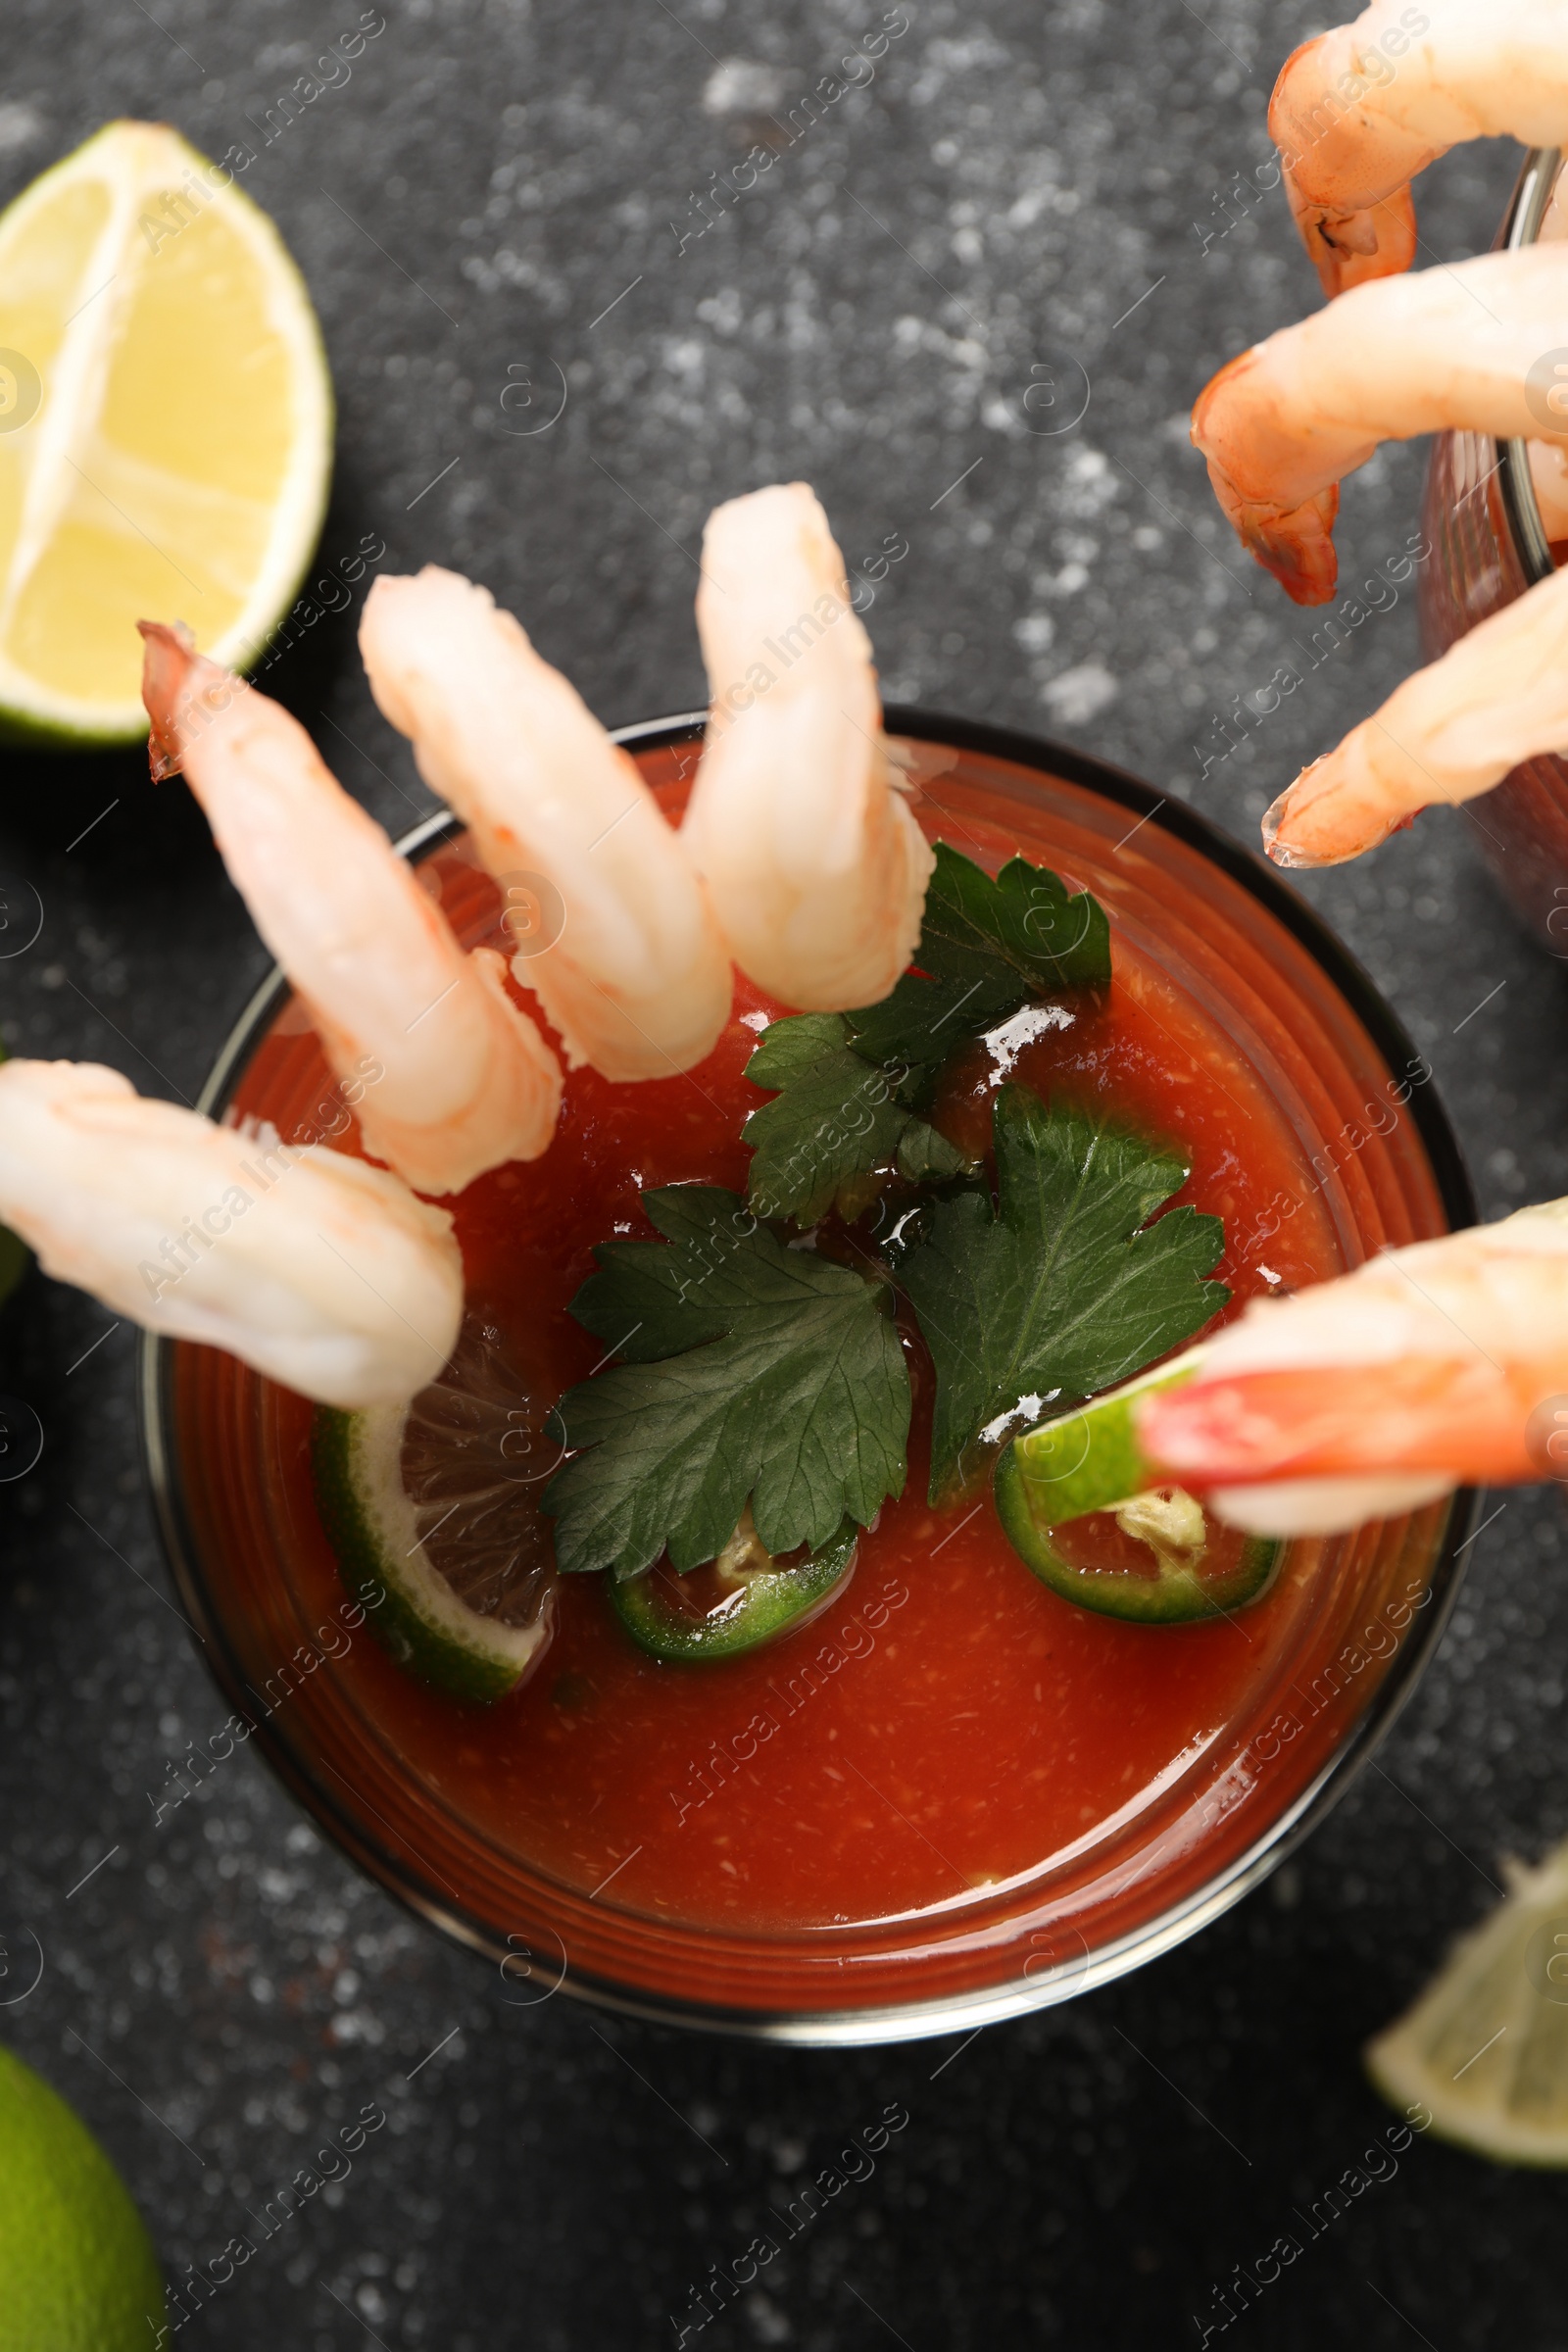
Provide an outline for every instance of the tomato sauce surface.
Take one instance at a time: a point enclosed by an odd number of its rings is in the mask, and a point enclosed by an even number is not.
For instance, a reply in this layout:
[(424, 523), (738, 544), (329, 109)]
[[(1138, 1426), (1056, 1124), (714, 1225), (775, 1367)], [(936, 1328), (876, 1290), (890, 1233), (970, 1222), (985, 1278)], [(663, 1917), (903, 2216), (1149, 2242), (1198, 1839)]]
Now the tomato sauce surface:
[[(1075, 1608), (1035, 1580), (1003, 1536), (985, 1483), (944, 1510), (925, 1500), (932, 1372), (918, 1339), (907, 1340), (915, 1408), (905, 1492), (861, 1540), (856, 1570), (822, 1615), (769, 1646), (730, 1663), (664, 1665), (639, 1652), (611, 1612), (600, 1575), (563, 1578), (553, 1644), (527, 1685), (489, 1711), (462, 1707), (414, 1684), (367, 1641), (342, 1663), (380, 1734), (443, 1802), (499, 1843), (566, 1885), (637, 1912), (767, 1933), (937, 1912), (1094, 1849), (1152, 1807), (1276, 1672), (1299, 1595), (1281, 1589), (1243, 1616), (1169, 1630), (1123, 1623)], [(1051, 1015), (969, 1048), (945, 1076), (935, 1114), (954, 1140), (984, 1149), (992, 1098), (1004, 1080), (1076, 1102), (1172, 1145), (1192, 1173), (1176, 1199), (1222, 1217), (1234, 1237), (1257, 1228), (1269, 1201), (1287, 1190), (1300, 1208), (1257, 1255), (1216, 1267), (1235, 1298), (1318, 1278), (1341, 1262), (1299, 1144), (1254, 1071), (1196, 1001), (1115, 930), (1111, 985), (1061, 997)], [(454, 1203), (471, 1300), (498, 1320), (516, 1367), (544, 1405), (598, 1367), (605, 1351), (566, 1311), (601, 1241), (656, 1238), (639, 1205), (645, 1188), (697, 1180), (746, 1190), (745, 1114), (767, 1099), (742, 1075), (759, 1033), (777, 1010), (740, 980), (729, 1025), (705, 1063), (670, 1081), (615, 1087), (586, 1068), (569, 1075), (561, 1133), (544, 1158), (483, 1177)], [(296, 1509), (310, 1512), (302, 1446)], [(320, 1600), (331, 1605), (330, 1568), (319, 1566)]]

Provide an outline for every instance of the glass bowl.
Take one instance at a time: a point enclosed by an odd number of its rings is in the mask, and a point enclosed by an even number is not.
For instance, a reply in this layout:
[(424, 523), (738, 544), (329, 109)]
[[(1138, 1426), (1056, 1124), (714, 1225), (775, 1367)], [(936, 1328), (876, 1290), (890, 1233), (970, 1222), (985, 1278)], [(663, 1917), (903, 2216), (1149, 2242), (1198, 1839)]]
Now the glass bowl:
[[(806, 2043), (870, 2042), (966, 2030), (1065, 1998), (1143, 1964), (1198, 1931), (1259, 1883), (1341, 1793), (1384, 1735), (1439, 1637), (1457, 1585), (1474, 1499), (1467, 1494), (1348, 1536), (1293, 1547), (1235, 1707), (1206, 1737), (1174, 1755), (1140, 1797), (1041, 1855), (1034, 1867), (916, 1913), (764, 1931), (680, 1916), (637, 1899), (631, 1876), (590, 1886), (587, 1873), (540, 1863), (443, 1783), (441, 1771), (406, 1752), (399, 1672), (366, 1632), (336, 1637), (342, 1593), (299, 1474), (310, 1408), (227, 1356), (195, 1345), (148, 1337), (141, 1355), (142, 1425), (157, 1511), (180, 1593), (232, 1716), (227, 1740), (248, 1735), (326, 1834), (368, 1874), (440, 1931), (491, 1959), (509, 2001), (541, 2001), (557, 1990), (654, 2019)], [(1369, 982), (1316, 917), (1263, 862), (1183, 806), (1080, 754), (979, 725), (895, 707), (888, 712), (926, 830), (1003, 855), (1013, 843), (1098, 893), (1129, 946), (1243, 1057), (1322, 1213), (1328, 1257), (1344, 1265), (1475, 1220), (1461, 1157), (1423, 1062)], [(328, 1074), (304, 1014), (278, 973), (262, 988), (222, 1051), (200, 1102), (206, 1113), (273, 1116), (285, 1139), (320, 1132)], [(468, 946), (499, 936), (500, 900), (453, 817), (436, 816), (402, 843)], [(704, 718), (696, 713), (622, 730), (619, 736), (672, 816), (682, 807)], [(1166, 1643), (1234, 1636), (1232, 1621), (1170, 1631), (1117, 1630)], [(918, 1627), (919, 1589), (904, 1625)]]
[[(1469, 431), (1437, 435), (1427, 476), (1422, 525), (1432, 553), (1422, 570), (1419, 600), (1423, 642), (1429, 659), (1439, 656), (1467, 631), (1548, 576), (1555, 566), (1530, 472), (1527, 441), (1497, 441)], [(1521, 763), (1486, 796), (1463, 806), (1480, 850), (1505, 897), (1539, 942), (1557, 958), (1568, 955), (1568, 759), (1546, 753)], [(1553, 202), (1563, 158), (1556, 148), (1528, 153), (1496, 242), (1506, 251), (1565, 235), (1568, 225)]]

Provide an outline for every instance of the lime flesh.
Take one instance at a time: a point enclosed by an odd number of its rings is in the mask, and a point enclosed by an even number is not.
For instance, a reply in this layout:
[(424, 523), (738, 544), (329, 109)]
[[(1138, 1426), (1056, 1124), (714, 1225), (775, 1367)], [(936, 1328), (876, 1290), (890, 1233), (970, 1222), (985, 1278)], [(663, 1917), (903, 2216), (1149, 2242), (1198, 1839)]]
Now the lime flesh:
[(114, 122), (33, 182), (0, 216), (0, 729), (12, 737), (68, 747), (142, 737), (138, 618), (183, 619), (220, 663), (247, 668), (291, 605), (319, 534), (329, 483), (333, 416), (330, 379), (310, 296), (274, 226), (233, 179), (164, 124)]
[(538, 1488), (555, 1460), (542, 1436), (542, 1419), (502, 1353), (495, 1327), (470, 1314), (447, 1370), (410, 1404), (350, 1413), (318, 1407), (313, 1429), (313, 1460), (318, 1507), (345, 1583), (390, 1653), (416, 1677), (464, 1700), (488, 1703), (515, 1688), (542, 1654), (553, 1627), (555, 1578), (549, 1531), (537, 1508)]
[(1568, 1844), (1565, 1840), (1537, 1869), (1505, 1864), (1511, 1890), (1506, 1900), (1456, 1944), (1446, 1963), (1410, 2009), (1368, 2045), (1364, 2056), (1372, 2081), (1390, 2102), (1408, 2113), (1422, 2107), (1437, 2134), (1502, 2164), (1568, 2168)]

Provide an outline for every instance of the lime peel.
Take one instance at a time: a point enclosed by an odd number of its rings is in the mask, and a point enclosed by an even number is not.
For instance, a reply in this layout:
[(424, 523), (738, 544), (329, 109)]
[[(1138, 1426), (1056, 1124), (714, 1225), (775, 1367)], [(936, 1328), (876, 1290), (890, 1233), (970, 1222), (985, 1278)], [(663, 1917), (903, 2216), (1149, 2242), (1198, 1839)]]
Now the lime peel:
[(167, 2340), (165, 2293), (158, 2261), (144, 2226), (116, 2169), (82, 2122), (49, 2085), (12, 2053), (0, 2047), (0, 2342), (51, 2352), (140, 2352)]
[(313, 1427), (313, 1463), (318, 1508), (347, 1589), (370, 1613), (375, 1632), (398, 1661), (421, 1679), (464, 1700), (488, 1704), (516, 1687), (550, 1637), (552, 1621), (548, 1604), (531, 1624), (512, 1627), (468, 1608), (458, 1599), (428, 1557), (416, 1513), (402, 1481), (402, 1445), (411, 1407), (404, 1403), (350, 1413), (318, 1407)]

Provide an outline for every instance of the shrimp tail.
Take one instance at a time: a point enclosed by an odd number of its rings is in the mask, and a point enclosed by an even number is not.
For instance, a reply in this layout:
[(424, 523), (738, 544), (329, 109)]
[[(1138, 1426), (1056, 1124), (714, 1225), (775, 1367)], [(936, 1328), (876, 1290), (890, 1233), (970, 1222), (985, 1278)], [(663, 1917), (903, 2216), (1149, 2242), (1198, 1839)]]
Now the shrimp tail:
[(1283, 174), (1297, 227), (1326, 294), (1331, 298), (1370, 280), (1404, 272), (1413, 262), (1419, 244), (1412, 193), (1407, 185), (1374, 207), (1341, 212), (1310, 202), (1288, 166)]
[(1390, 807), (1390, 781), (1377, 760), (1389, 740), (1362, 724), (1333, 752), (1310, 763), (1264, 813), (1260, 826), (1266, 855), (1276, 864), (1287, 869), (1313, 870), (1350, 860), (1413, 824), (1414, 812), (1396, 813)]
[[(1270, 99), (1269, 132), (1281, 152), (1286, 189), (1298, 232), (1329, 299), (1361, 282), (1405, 271), (1414, 260), (1418, 240), (1409, 180), (1446, 151), (1400, 128), (1375, 108), (1376, 85), (1368, 75), (1354, 27), (1342, 25), (1298, 46), (1282, 68)], [(1388, 63), (1374, 50), (1386, 77)]]
[(1249, 471), (1256, 471), (1258, 459), (1252, 443), (1263, 438), (1253, 420), (1255, 411), (1268, 403), (1268, 387), (1263, 377), (1259, 347), (1254, 347), (1229, 362), (1208, 383), (1193, 408), (1191, 440), (1205, 456), (1210, 481), (1222, 509), (1246, 548), (1298, 605), (1316, 606), (1331, 601), (1337, 585), (1338, 564), (1333, 535), (1339, 505), (1339, 482), (1332, 482), (1294, 506), (1254, 495), (1238, 481), (1226, 462), (1237, 436), (1233, 418), (1245, 419)]
[(1378, 845), (1431, 803), (1459, 804), (1489, 790), (1514, 767), (1534, 757), (1568, 748), (1568, 572), (1557, 571), (1458, 640), (1440, 660), (1407, 678), (1380, 710), (1355, 727), (1333, 752), (1311, 763), (1266, 811), (1261, 829), (1269, 857), (1281, 866), (1306, 868), (1343, 862)]
[(154, 785), (182, 771), (184, 753), (173, 710), (185, 684), (196, 650), (193, 634), (185, 623), (167, 624), (143, 619), (136, 624), (145, 644), (142, 688), (143, 700), (150, 716), (149, 766)]
[(1498, 1223), (1382, 1252), (1351, 1272), (1282, 1299), (1259, 1301), (1207, 1345), (1192, 1380), (1149, 1395), (1137, 1404), (1139, 1446), (1156, 1477), (1210, 1496), (1219, 1515), (1265, 1533), (1331, 1532), (1430, 1499), (1463, 1482), (1518, 1483), (1562, 1473), (1568, 1454), (1568, 1200), (1525, 1209)]
[(1293, 509), (1243, 499), (1219, 466), (1209, 461), (1209, 478), (1225, 514), (1252, 558), (1284, 588), (1294, 605), (1316, 608), (1332, 601), (1337, 589), (1338, 562), (1333, 535), (1339, 505), (1339, 485), (1334, 484)]

